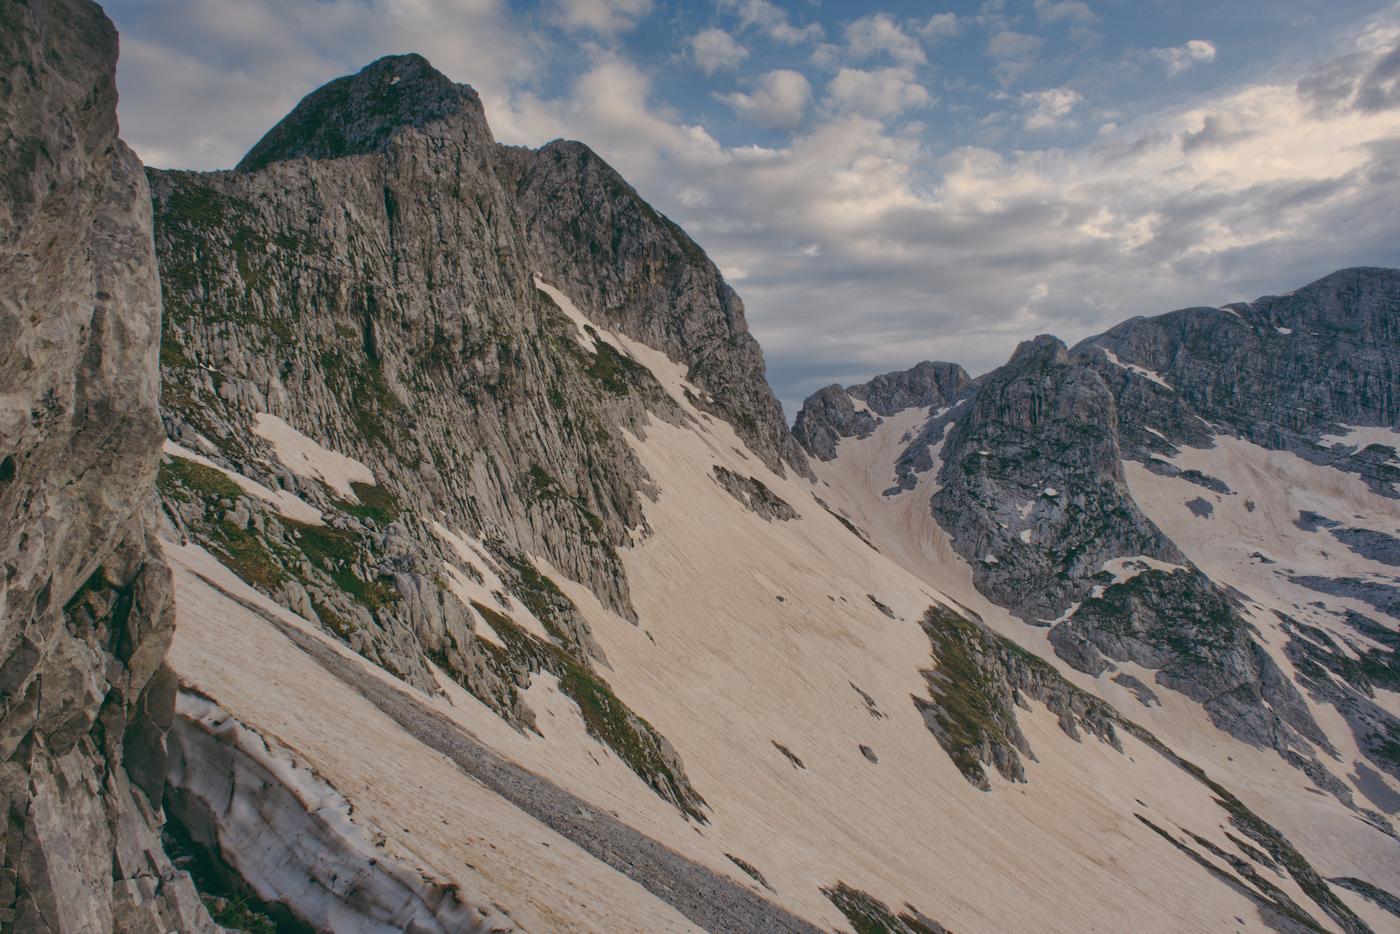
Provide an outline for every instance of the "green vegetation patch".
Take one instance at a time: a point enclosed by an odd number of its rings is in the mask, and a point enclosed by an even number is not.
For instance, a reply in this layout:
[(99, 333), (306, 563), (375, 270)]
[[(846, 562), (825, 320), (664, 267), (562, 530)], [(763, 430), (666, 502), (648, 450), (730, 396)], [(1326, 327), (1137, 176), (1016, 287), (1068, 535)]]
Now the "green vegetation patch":
[(207, 227), (219, 226), (224, 221), (227, 197), (212, 187), (195, 182), (184, 176), (176, 176), (181, 180), (172, 189), (164, 203), (159, 205), (161, 219), (168, 222), (194, 226)]
[(162, 496), (171, 501), (202, 504), (206, 524), (204, 543), (236, 574), (246, 582), (267, 591), (275, 590), (286, 580), (287, 574), (275, 555), (273, 546), (255, 529), (241, 526), (227, 519), (225, 503), (231, 504), (245, 495), (241, 487), (222, 471), (179, 456), (169, 456), (162, 461), (157, 478), (157, 487)]
[(400, 444), (409, 440), (407, 430), (412, 424), (411, 414), (391, 389), (380, 364), (358, 351), (353, 359), (340, 349), (332, 347), (320, 351), (318, 362), (330, 389), (340, 398), (348, 402), (350, 419), (364, 441), (394, 449), (400, 454), (400, 460), (407, 466), (417, 466), (416, 445)]
[(161, 366), (187, 369), (193, 367), (194, 363), (186, 354), (182, 345), (170, 324), (166, 322), (162, 328), (159, 361)]
[(528, 493), (535, 502), (567, 505), (575, 511), (594, 534), (596, 542), (606, 551), (613, 552), (613, 546), (601, 538), (605, 528), (603, 520), (589, 508), (583, 497), (569, 495), (560, 483), (543, 467), (537, 463), (531, 466), (526, 478)]
[(577, 704), (589, 734), (606, 745), (661, 797), (700, 823), (707, 823), (704, 800), (675, 765), (664, 740), (647, 721), (633, 712), (617, 697), (604, 679), (561, 647), (531, 635), (502, 613), (475, 601), (472, 605), (506, 645), (503, 649), (481, 640), (503, 676), (509, 678), (514, 667), (518, 665), (532, 671), (547, 671), (557, 678), (562, 692)]
[(254, 530), (241, 528), (226, 520), (221, 520), (214, 528), (211, 543), (226, 565), (245, 581), (266, 591), (276, 590), (287, 578), (287, 573), (273, 555), (268, 543)]
[(575, 605), (550, 578), (542, 574), (525, 557), (507, 554), (504, 560), (515, 573), (517, 581), (513, 591), (535, 617), (540, 620), (550, 634), (564, 641), (570, 641), (562, 620), (576, 610)]
[(242, 488), (222, 471), (186, 458), (171, 455), (164, 458), (159, 468), (157, 480), (158, 490), (163, 494), (177, 499), (190, 500), (192, 494), (199, 499), (208, 500), (226, 499), (233, 501), (244, 495)]
[(597, 330), (587, 325), (586, 330), (595, 341), (596, 351), (585, 372), (610, 392), (616, 394), (625, 394), (635, 387), (639, 387), (651, 374), (647, 369), (622, 353), (598, 335)]
[(389, 490), (374, 484), (352, 481), (350, 485), (359, 502), (355, 503), (337, 500), (337, 506), (344, 512), (362, 518), (372, 519), (379, 526), (387, 525), (397, 519), (401, 513), (401, 508), (398, 498)]
[[(307, 523), (280, 516), (271, 519), (282, 525), (283, 536), (266, 536), (254, 527), (244, 527), (227, 519), (227, 505), (245, 495), (241, 487), (221, 471), (181, 457), (167, 457), (161, 465), (157, 481), (160, 494), (169, 501), (202, 504), (204, 524), (199, 530), (202, 542), (245, 582), (266, 592), (274, 592), (292, 576), (310, 585), (296, 569), (302, 566), (302, 557), (329, 577), (337, 588), (371, 611), (379, 610), (400, 599), (396, 589), (381, 580), (364, 580), (354, 570), (364, 544), (360, 532)], [(398, 503), (389, 492), (367, 484), (355, 484), (357, 495), (368, 500), (366, 508), (382, 518), (396, 513)], [(324, 624), (343, 639), (353, 630), (350, 623), (327, 607), (313, 605)]]
[(881, 901), (860, 890), (838, 881), (834, 886), (820, 888), (822, 893), (845, 915), (857, 934), (948, 934), (947, 929), (924, 916), (911, 906), (905, 905), (907, 910), (897, 914)]
[(339, 588), (354, 600), (372, 611), (381, 609), (399, 599), (398, 592), (381, 580), (366, 581), (356, 574), (354, 568), (360, 551), (361, 539), (358, 534), (350, 530), (301, 522), (284, 517), (278, 517), (291, 538), (313, 566), (326, 573)]
[(1008, 759), (1019, 761), (1017, 750), (1021, 742), (1009, 691), (994, 678), (991, 661), (995, 648), (988, 634), (973, 621), (941, 607), (930, 607), (920, 624), (931, 641), (936, 667), (925, 675), (931, 689), (932, 701), (915, 698), (916, 705), (928, 720), (931, 716), (936, 724), (935, 736), (963, 775), (977, 787), (987, 788), (988, 783), (982, 763), (983, 751), (1000, 746)]

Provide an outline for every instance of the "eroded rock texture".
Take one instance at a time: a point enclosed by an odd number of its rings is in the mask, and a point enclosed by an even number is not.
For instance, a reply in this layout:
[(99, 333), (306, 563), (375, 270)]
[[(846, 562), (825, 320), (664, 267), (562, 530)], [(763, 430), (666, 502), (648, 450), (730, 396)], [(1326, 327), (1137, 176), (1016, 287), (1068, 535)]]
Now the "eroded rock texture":
[(1268, 448), (1286, 450), (1360, 474), (1376, 492), (1400, 496), (1400, 471), (1393, 453), (1380, 446), (1344, 446), (1323, 440), (1330, 433), (1345, 434), (1345, 426), (1394, 426), (1400, 423), (1400, 366), (1394, 350), (1400, 336), (1400, 274), (1391, 268), (1342, 269), (1291, 293), (1218, 308), (1189, 308), (1154, 317), (1134, 318), (1075, 347), (1073, 356), (1100, 371), (1114, 390), (1122, 416), (1124, 454), (1143, 460), (1153, 451), (1171, 454), (1176, 446), (1208, 443), (1212, 433), (1226, 431)]
[[(627, 618), (635, 618), (620, 552), (648, 533), (642, 506), (656, 491), (628, 444), (655, 419), (677, 423), (689, 417), (660, 379), (710, 417), (726, 419), (757, 456), (779, 471), (808, 472), (806, 456), (786, 429), (738, 299), (700, 248), (581, 143), (555, 142), (537, 151), (496, 144), (475, 90), (453, 83), (417, 54), (384, 58), (309, 95), (230, 172), (152, 172), (157, 244), (166, 299), (163, 407), (168, 435), (207, 463), (174, 457), (160, 476), (165, 509), (183, 533), (211, 550), (249, 583), (334, 633), (361, 654), (424, 690), (435, 691), (434, 664), (521, 729), (534, 721), (521, 696), (534, 671), (560, 672), (564, 689), (598, 712), (589, 729), (680, 806), (694, 799), (677, 758), (648, 753), (669, 747), (650, 727), (612, 697), (595, 663), (602, 656), (584, 620), (540, 558)], [(374, 479), (341, 491), (310, 476), (258, 431), (269, 414), (320, 446), (361, 461)], [(319, 512), (325, 525), (282, 514), (209, 463), (302, 498)], [(477, 637), (475, 626), (489, 614), (509, 637), (504, 648)], [(514, 625), (526, 611), (543, 623), (549, 644)], [(464, 554), (443, 530), (471, 539)]]
[(153, 486), (162, 434), (157, 413), (160, 298), (152, 245), (149, 195), (139, 160), (116, 136), (116, 33), (100, 8), (86, 0), (31, 0), (0, 5), (0, 137), (5, 167), (0, 185), (0, 558), (0, 799), (7, 818), (1, 835), (0, 926), (27, 931), (151, 931), (213, 929), (186, 876), (173, 870), (160, 848), (156, 827), (164, 773), (164, 740), (173, 708), (174, 678), (162, 664), (173, 626), (169, 580), (152, 533)]
[(959, 552), (970, 560), (979, 590), (1031, 620), (1052, 620), (1090, 589), (1105, 562), (1115, 557), (1145, 555), (1171, 563), (1181, 560), (1177, 549), (1136, 506), (1127, 490), (1117, 438), (1118, 417), (1114, 398), (1096, 371), (1072, 364), (1062, 342), (1044, 335), (1021, 345), (1008, 363), (981, 380), (966, 409), (949, 430), (943, 449), (942, 487), (933, 498), (932, 509)]

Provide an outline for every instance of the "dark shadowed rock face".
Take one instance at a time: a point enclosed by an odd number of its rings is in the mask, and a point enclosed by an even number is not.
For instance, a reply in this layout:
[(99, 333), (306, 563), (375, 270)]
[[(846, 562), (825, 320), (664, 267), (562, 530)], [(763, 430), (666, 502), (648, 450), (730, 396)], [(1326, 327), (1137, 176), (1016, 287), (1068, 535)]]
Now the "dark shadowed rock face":
[[(1095, 676), (1114, 669), (1114, 662), (1131, 661), (1157, 671), (1156, 682), (1200, 702), (1220, 729), (1253, 744), (1277, 750), (1303, 769), (1313, 766), (1309, 743), (1331, 750), (1297, 690), (1252, 638), (1248, 625), (1218, 585), (1188, 565), (1178, 548), (1142, 513), (1126, 486), (1119, 440), (1125, 430), (1119, 400), (1162, 389), (1155, 377), (1127, 370), (1099, 351), (1072, 356), (1058, 340), (1042, 336), (1021, 346), (1006, 365), (983, 378), (956, 412), (942, 451), (941, 486), (930, 505), (960, 554), (969, 559), (978, 590), (1030, 622), (1060, 620), (1049, 633), (1052, 647), (1070, 666)], [(1130, 561), (1117, 576), (1106, 569), (1107, 562), (1139, 556), (1183, 566), (1173, 573)]]
[(794, 422), (793, 433), (806, 450), (819, 459), (830, 460), (835, 459), (840, 439), (846, 437), (863, 439), (872, 435), (880, 420), (866, 408), (857, 408), (853, 395), (838, 385), (831, 385), (820, 390), (806, 399)]
[(865, 383), (847, 388), (852, 396), (866, 402), (873, 411), (884, 418), (907, 409), (916, 407), (925, 408), (942, 406), (959, 397), (972, 381), (962, 366), (950, 363), (925, 361), (908, 370), (878, 376)]
[(0, 5), (0, 137), (7, 141), (0, 204), (0, 557), (7, 573), (0, 591), (0, 800), (5, 810), (0, 926), (20, 931), (151, 931), (213, 929), (186, 876), (172, 869), (156, 837), (164, 770), (164, 739), (173, 711), (174, 676), (162, 665), (172, 630), (169, 577), (152, 534), (152, 488), (162, 436), (157, 410), (160, 299), (151, 240), (150, 201), (139, 160), (117, 137), (115, 85), (116, 32), (99, 8), (86, 0), (54, 0)]
[(475, 115), (480, 142), (485, 146), (493, 143), (478, 94), (468, 86), (456, 84), (432, 67), (421, 55), (409, 54), (380, 59), (355, 74), (332, 81), (301, 101), (294, 110), (262, 138), (236, 166), (241, 171), (255, 171), (273, 163), (303, 158), (328, 159), (381, 152), (394, 135), (411, 128), (422, 131), (445, 120), (460, 121), (464, 115)]
[[(1150, 318), (1135, 318), (1075, 347), (1074, 356), (1112, 377), (1124, 430), (1123, 445), (1126, 455), (1136, 458), (1171, 445), (1208, 443), (1210, 434), (1223, 430), (1268, 448), (1288, 450), (1362, 474), (1377, 492), (1397, 495), (1400, 472), (1386, 457), (1364, 457), (1364, 451), (1331, 448), (1320, 439), (1344, 426), (1400, 426), (1400, 362), (1394, 350), (1400, 340), (1400, 271), (1380, 268), (1343, 269), (1285, 296), (1270, 296), (1221, 308), (1189, 308)], [(1131, 366), (1153, 372), (1166, 386), (1131, 370)], [(1150, 426), (1166, 436), (1166, 441), (1145, 431)]]
[[(911, 408), (934, 408), (946, 406), (961, 397), (972, 382), (965, 370), (957, 364), (925, 361), (908, 370), (878, 376), (866, 383), (842, 388), (838, 384), (823, 388), (805, 401), (795, 420), (793, 434), (809, 453), (823, 460), (834, 459), (839, 439), (845, 437), (866, 438), (883, 419)], [(864, 407), (857, 407), (856, 401), (864, 403)]]
[(1247, 624), (1226, 595), (1199, 571), (1144, 569), (1121, 583), (1115, 583), (1082, 602), (1066, 620), (1053, 628), (1049, 637), (1057, 654), (1079, 670), (1096, 675), (1112, 666), (1106, 659), (1129, 661), (1157, 671), (1156, 682), (1200, 702), (1219, 728), (1264, 748), (1303, 748), (1299, 736), (1327, 748), (1327, 742), (1298, 693), (1265, 651), (1254, 643)]
[(1116, 557), (1144, 555), (1173, 563), (1182, 560), (1176, 548), (1137, 507), (1127, 491), (1117, 444), (1117, 414), (1113, 396), (1095, 370), (1072, 364), (1063, 344), (1049, 336), (1022, 343), (1008, 364), (983, 379), (965, 411), (948, 431), (940, 477), (942, 486), (931, 502), (934, 515), (949, 533), (955, 547), (973, 565), (975, 582), (984, 594), (1031, 620), (1051, 621), (1092, 587), (1105, 562)]

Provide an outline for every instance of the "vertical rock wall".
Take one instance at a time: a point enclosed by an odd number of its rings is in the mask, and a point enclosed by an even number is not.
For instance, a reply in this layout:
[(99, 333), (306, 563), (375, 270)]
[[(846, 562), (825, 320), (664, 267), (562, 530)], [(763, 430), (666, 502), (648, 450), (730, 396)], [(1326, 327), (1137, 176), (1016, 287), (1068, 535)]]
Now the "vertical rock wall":
[(160, 298), (152, 242), (149, 194), (139, 160), (116, 136), (115, 30), (98, 6), (86, 0), (9, 0), (0, 5), (0, 379), (0, 803), (6, 819), (0, 831), (0, 926), (23, 930), (85, 931), (198, 929), (211, 926), (186, 876), (172, 869), (159, 844), (156, 813), (164, 774), (164, 737), (173, 708), (173, 677), (163, 664), (173, 625), (169, 578), (153, 536), (153, 485), (162, 437), (157, 411)]

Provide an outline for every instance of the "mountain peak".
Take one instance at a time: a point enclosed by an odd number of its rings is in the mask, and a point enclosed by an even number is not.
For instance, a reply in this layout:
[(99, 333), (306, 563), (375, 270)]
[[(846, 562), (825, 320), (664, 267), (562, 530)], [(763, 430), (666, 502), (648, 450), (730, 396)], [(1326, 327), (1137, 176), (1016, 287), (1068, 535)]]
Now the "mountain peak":
[(1038, 362), (1046, 364), (1064, 364), (1068, 362), (1068, 350), (1063, 341), (1053, 335), (1043, 334), (1020, 343), (1006, 366), (1013, 367)]
[(418, 53), (384, 56), (355, 74), (338, 78), (310, 93), (248, 152), (236, 168), (249, 173), (276, 162), (301, 158), (330, 159), (382, 150), (397, 132), (463, 116), (473, 125), (473, 134), (492, 140), (479, 97), (472, 87), (451, 81)]

